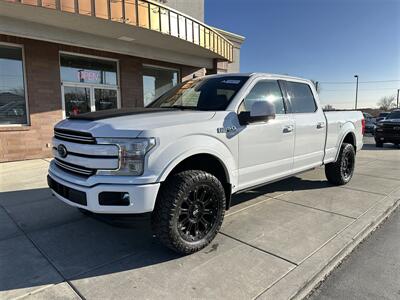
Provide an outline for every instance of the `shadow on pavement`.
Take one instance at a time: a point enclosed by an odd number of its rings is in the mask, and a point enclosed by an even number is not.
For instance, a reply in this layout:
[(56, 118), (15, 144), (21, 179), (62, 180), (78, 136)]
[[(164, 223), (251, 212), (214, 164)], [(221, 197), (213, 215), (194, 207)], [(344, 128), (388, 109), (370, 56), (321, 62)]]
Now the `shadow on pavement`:
[[(110, 226), (113, 220), (108, 220), (107, 224), (94, 218), (86, 216), (77, 210), (66, 205), (52, 196), (49, 189), (44, 188), (11, 192), (0, 193), (0, 210), (4, 210), (4, 215), (0, 213), (0, 224), (5, 228), (18, 224), (18, 233), (14, 230), (11, 235), (0, 239), (0, 293), (20, 289), (29, 291), (34, 290), (41, 286), (58, 283), (68, 279), (83, 279), (152, 266), (183, 258), (161, 245), (152, 234), (149, 219), (136, 220), (129, 226), (120, 227)], [(232, 202), (234, 206), (261, 195), (270, 196), (278, 192), (282, 193), (294, 190), (305, 190), (326, 188), (331, 186), (327, 181), (317, 180), (310, 180), (294, 177), (233, 196)], [(208, 247), (197, 256), (193, 256), (190, 261), (204, 261), (211, 260), (215, 255)], [(218, 242), (214, 241), (210, 248), (218, 247)]]

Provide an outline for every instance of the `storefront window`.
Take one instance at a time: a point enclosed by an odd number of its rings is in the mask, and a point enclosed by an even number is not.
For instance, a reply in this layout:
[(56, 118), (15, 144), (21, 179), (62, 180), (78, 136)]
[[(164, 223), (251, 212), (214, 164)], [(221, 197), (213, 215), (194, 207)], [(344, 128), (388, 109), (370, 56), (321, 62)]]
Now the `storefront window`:
[(69, 54), (61, 54), (60, 58), (61, 66), (61, 72), (62, 86), (65, 116), (77, 115), (82, 113), (101, 110), (118, 108), (118, 102), (117, 61), (106, 60)]
[(117, 63), (114, 61), (102, 60), (85, 57), (69, 55), (70, 54), (61, 54), (60, 60), (61, 64), (61, 78), (63, 82), (75, 82), (95, 84), (117, 85)]
[(4, 45), (0, 45), (0, 125), (27, 124), (27, 116), (25, 92), (22, 48)]
[(178, 70), (145, 66), (143, 68), (143, 81), (144, 103), (145, 107), (154, 100), (178, 84), (179, 80), (179, 72)]

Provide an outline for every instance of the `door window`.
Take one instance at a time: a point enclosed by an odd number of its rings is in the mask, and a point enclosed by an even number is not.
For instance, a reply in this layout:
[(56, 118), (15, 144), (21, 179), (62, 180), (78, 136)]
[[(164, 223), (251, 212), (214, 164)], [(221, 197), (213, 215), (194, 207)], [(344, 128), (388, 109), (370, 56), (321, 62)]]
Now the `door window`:
[(95, 104), (95, 108), (96, 112), (98, 110), (113, 109), (117, 108), (117, 91), (112, 89), (101, 89), (95, 88), (94, 90)]
[(82, 87), (70, 87), (66, 86), (68, 87), (64, 87), (65, 110), (66, 117), (92, 111), (91, 110), (90, 97), (90, 89)]
[(267, 101), (274, 104), (276, 112), (276, 114), (285, 114), (285, 109), (284, 102), (280, 88), (277, 81), (271, 80), (264, 80), (256, 83), (256, 84), (245, 98), (240, 107), (238, 111), (250, 111), (253, 104), (257, 101)]
[(293, 113), (314, 113), (317, 109), (314, 97), (312, 92), (308, 84), (301, 83), (295, 82), (286, 82), (288, 97), (291, 103)]

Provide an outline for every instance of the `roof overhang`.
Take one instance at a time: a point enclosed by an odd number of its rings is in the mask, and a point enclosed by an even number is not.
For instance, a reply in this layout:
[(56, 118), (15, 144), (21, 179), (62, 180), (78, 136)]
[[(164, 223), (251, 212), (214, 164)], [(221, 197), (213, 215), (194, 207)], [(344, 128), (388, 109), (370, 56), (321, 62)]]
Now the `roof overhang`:
[[(232, 45), (228, 40), (208, 26), (185, 15), (150, 1), (142, 1), (148, 5), (147, 12), (152, 11), (157, 4), (157, 9), (159, 21), (157, 31), (151, 23), (154, 17), (149, 14), (146, 25), (149, 29), (139, 23), (140, 17), (136, 23), (128, 22), (124, 19), (113, 19), (111, 14), (110, 5), (108, 9), (109, 15), (106, 19), (98, 17), (95, 11), (91, 11), (90, 15), (79, 13), (79, 8), (73, 12), (63, 11), (61, 6), (62, 2), (55, 0), (56, 6), (49, 8), (41, 7), (37, 5), (30, 5), (0, 0), (0, 32), (6, 34), (12, 34), (31, 38), (45, 40), (122, 53), (154, 59), (166, 60), (196, 66), (209, 67), (213, 59), (231, 60)], [(168, 11), (168, 16), (177, 15), (180, 20), (184, 20), (186, 28), (190, 24), (198, 24), (199, 34), (208, 32), (208, 36), (204, 35), (203, 41), (193, 38), (193, 26), (191, 34), (175, 36), (172, 31), (161, 27), (161, 12)], [(170, 28), (173, 21), (168, 19)], [(121, 14), (126, 15), (125, 11), (121, 9)], [(111, 5), (111, 0), (105, 0)], [(171, 56), (177, 57), (171, 60)], [(204, 41), (207, 36), (208, 41)], [(191, 59), (194, 63), (189, 63)]]

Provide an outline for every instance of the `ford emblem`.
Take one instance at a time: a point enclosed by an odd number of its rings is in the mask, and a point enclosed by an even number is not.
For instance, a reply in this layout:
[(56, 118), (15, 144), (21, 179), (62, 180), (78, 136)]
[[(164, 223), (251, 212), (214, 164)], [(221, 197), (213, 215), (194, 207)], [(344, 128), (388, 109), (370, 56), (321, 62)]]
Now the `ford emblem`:
[(65, 146), (61, 144), (59, 146), (58, 144), (57, 151), (60, 156), (60, 157), (65, 158), (68, 154), (68, 152)]

